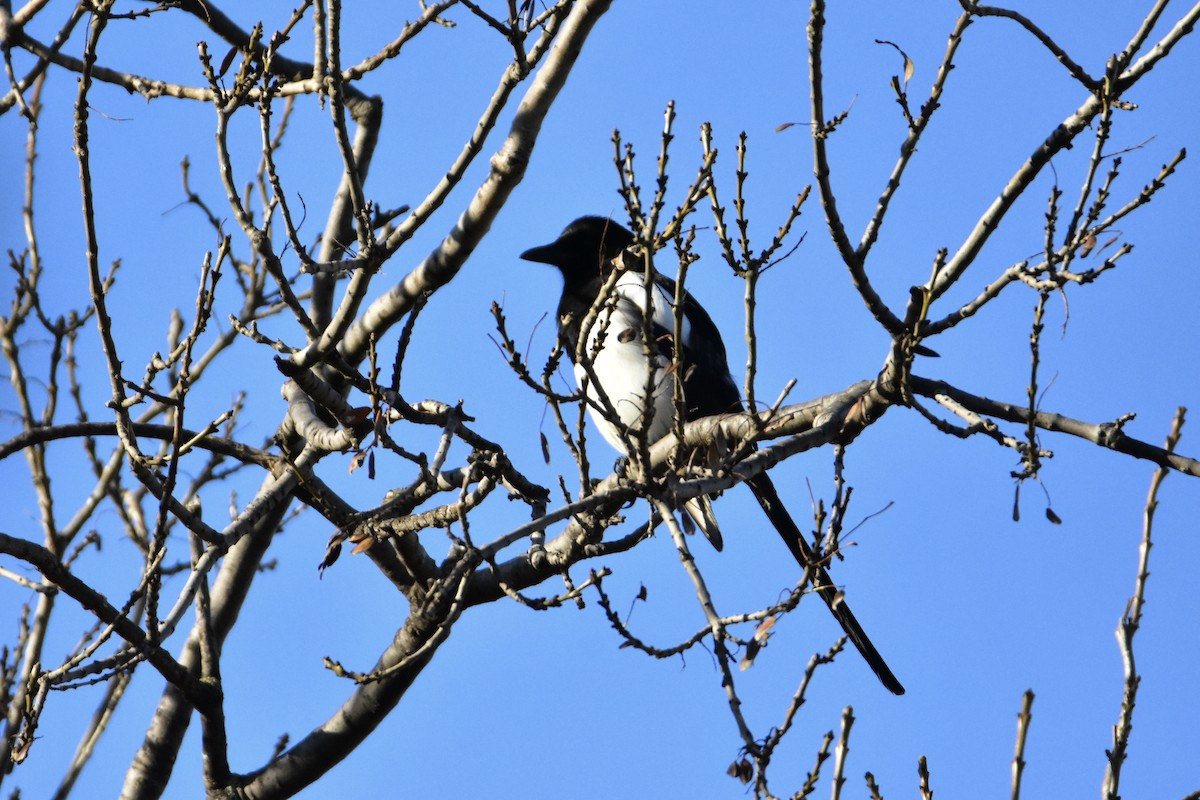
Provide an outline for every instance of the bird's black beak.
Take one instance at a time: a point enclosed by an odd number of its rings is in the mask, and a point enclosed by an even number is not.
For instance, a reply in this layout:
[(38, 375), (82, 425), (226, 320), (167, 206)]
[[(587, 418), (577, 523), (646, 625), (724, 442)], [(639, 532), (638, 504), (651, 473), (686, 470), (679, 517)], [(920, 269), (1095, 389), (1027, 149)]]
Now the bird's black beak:
[(558, 264), (560, 254), (557, 242), (532, 248), (521, 253), (519, 257), (523, 260), (554, 265)]

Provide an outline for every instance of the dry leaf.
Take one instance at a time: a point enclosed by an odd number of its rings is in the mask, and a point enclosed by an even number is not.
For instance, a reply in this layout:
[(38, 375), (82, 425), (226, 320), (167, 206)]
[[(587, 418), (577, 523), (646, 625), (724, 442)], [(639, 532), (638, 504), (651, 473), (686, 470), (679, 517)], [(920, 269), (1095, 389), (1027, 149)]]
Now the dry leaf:
[(1087, 258), (1088, 256), (1097, 245), (1097, 239), (1094, 233), (1089, 232), (1085, 238), (1084, 243), (1079, 252), (1081, 258)]
[(776, 621), (776, 617), (772, 615), (763, 619), (759, 624), (751, 640), (747, 645), (746, 650), (739, 664), (740, 670), (744, 671), (750, 667), (761, 650), (766, 644), (771, 635), (771, 631)]
[(761, 621), (754, 634), (754, 639), (763, 644), (770, 638), (772, 629), (777, 619), (776, 615), (770, 615)]
[(237, 54), (239, 52), (237, 47), (232, 47), (223, 59), (216, 75), (219, 78), (224, 76), (228, 70)]
[(738, 761), (733, 762), (727, 770), (727, 775), (737, 779), (744, 785), (749, 783), (753, 777), (753, 768), (748, 759), (743, 758)]
[(336, 533), (328, 547), (318, 567), (319, 577), (323, 577), (323, 573), (325, 569), (332, 566), (339, 558), (341, 551), (341, 543)]
[(739, 663), (739, 670), (744, 671), (751, 667), (761, 647), (755, 639), (747, 643), (745, 651)]
[(915, 69), (914, 64), (905, 51), (893, 42), (885, 40), (875, 39), (875, 43), (883, 45), (888, 45), (894, 48), (904, 58), (904, 83), (906, 84), (913, 76)]

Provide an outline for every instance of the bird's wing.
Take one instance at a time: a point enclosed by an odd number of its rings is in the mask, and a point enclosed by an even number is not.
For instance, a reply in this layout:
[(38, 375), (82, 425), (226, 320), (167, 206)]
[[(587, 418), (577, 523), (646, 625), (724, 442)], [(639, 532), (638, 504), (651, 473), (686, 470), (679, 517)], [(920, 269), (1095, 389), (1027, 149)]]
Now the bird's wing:
[[(740, 391), (730, 374), (726, 349), (719, 330), (706, 311), (690, 293), (684, 292), (682, 313), (684, 321), (682, 360), (682, 378), (688, 421), (718, 414), (742, 410)], [(658, 276), (657, 280), (664, 296), (669, 298), (672, 332), (675, 309), (676, 283), (668, 277)]]

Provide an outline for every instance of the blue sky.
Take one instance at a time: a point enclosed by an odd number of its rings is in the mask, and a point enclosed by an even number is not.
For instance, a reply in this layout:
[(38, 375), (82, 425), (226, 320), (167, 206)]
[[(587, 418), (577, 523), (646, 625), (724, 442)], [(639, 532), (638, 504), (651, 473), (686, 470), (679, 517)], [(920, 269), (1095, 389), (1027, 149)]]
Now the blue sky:
[[(1063, 525), (1048, 523), (1041, 487), (1022, 487), (1020, 523), (1012, 521), (1014, 454), (987, 440), (952, 440), (906, 409), (894, 409), (848, 449), (854, 520), (893, 505), (855, 531), (856, 546), (833, 574), (909, 693), (892, 698), (852, 651), (820, 672), (771, 775), (776, 792), (794, 792), (811, 766), (822, 735), (854, 706), (846, 796), (867, 796), (860, 776), (872, 771), (886, 797), (914, 792), (918, 756), (927, 756), (937, 794), (1005, 798), (1021, 692), (1035, 690), (1024, 797), (1077, 797), (1097, 792), (1120, 705), (1123, 669), (1113, 633), (1134, 583), (1142, 511), (1152, 466), (1064, 436), (1045, 435), (1044, 486)], [(583, 213), (622, 215), (612, 157), (612, 129), (636, 146), (642, 186), (649, 186), (665, 104), (676, 102), (673, 186), (678, 194), (699, 163), (699, 124), (712, 122), (723, 197), (731, 198), (737, 133), (748, 133), (750, 233), (765, 242), (813, 173), (806, 126), (809, 116), (803, 3), (619, 2), (599, 24), (542, 133), (526, 178), (463, 271), (424, 311), (405, 370), (405, 396), (463, 402), (481, 434), (506, 442), (512, 460), (547, 486), (573, 467), (561, 446), (543, 466), (537, 434), (556, 437), (541, 401), (521, 387), (490, 340), (492, 300), (504, 305), (510, 329), (539, 365), (552, 344), (557, 275), (516, 257)], [(469, 612), (399, 707), (363, 746), (302, 798), (374, 794), (507, 797), (744, 796), (724, 771), (741, 746), (707, 654), (656, 663), (623, 648), (591, 597), (586, 608), (535, 613), (506, 602)], [(1119, 226), (1134, 251), (1101, 280), (1049, 305), (1043, 347), (1044, 408), (1094, 423), (1137, 412), (1126, 433), (1159, 444), (1177, 405), (1200, 407), (1200, 344), (1192, 320), (1200, 282), (1194, 247), (1200, 180), (1189, 158), (1155, 201)], [(927, 275), (938, 247), (954, 249), (1030, 150), (1086, 98), (1056, 61), (1012, 22), (983, 19), (968, 30), (939, 111), (906, 177), (869, 266), (879, 292), (895, 309)], [(295, 741), (334, 711), (350, 688), (321, 667), (322, 655), (367, 670), (401, 623), (407, 607), (366, 559), (346, 557), (317, 580), (329, 524), (308, 511), (276, 542), (276, 568), (260, 577), (224, 654), (234, 770), (257, 768), (283, 731)], [(183, 206), (178, 163), (190, 159), (193, 188), (228, 218), (214, 170), (212, 111), (201, 104), (144, 99), (98, 85), (90, 120), (103, 262), (123, 260), (113, 300), (122, 355), (132, 375), (163, 342), (170, 308), (190, 309), (201, 261), (216, 239), (196, 210)], [(1200, 788), (1200, 696), (1198, 483), (1173, 474), (1160, 495), (1146, 617), (1135, 644), (1143, 681), (1122, 786), (1125, 796), (1181, 797)], [(914, 105), (928, 89), (960, 6), (949, 0), (912, 4), (831, 2), (826, 33), (826, 109), (850, 113), (829, 144), (835, 190), (855, 241), (893, 165), (905, 129), (887, 81), (903, 67), (892, 40), (912, 57)], [(431, 30), (361, 85), (385, 98), (385, 125), (366, 190), (383, 208), (419, 202), (471, 130), (507, 59), (493, 33), (459, 10), (457, 28)], [(796, 255), (764, 276), (759, 299), (759, 396), (772, 398), (793, 377), (795, 403), (875, 376), (887, 355), (887, 338), (856, 297), (830, 243), (815, 196), (795, 228), (808, 236)], [(75, 78), (58, 72), (45, 89), (36, 211), (52, 311), (85, 303), (77, 165), (69, 149)], [(1200, 43), (1191, 36), (1128, 96), (1139, 109), (1119, 114), (1109, 149), (1127, 148), (1115, 202), (1134, 196), (1181, 147), (1200, 154), (1200, 115), (1193, 101)], [(932, 345), (942, 358), (918, 362), (921, 373), (1000, 400), (1024, 400), (1034, 292), (1014, 290)], [(695, 551), (727, 614), (771, 604), (798, 574), (742, 487), (718, 502), (727, 551)], [(660, 535), (629, 554), (590, 565), (615, 570), (606, 586), (623, 610), (647, 586), (630, 622), (641, 637), (668, 646), (704, 624), (668, 536)], [(784, 622), (740, 687), (758, 735), (777, 723), (811, 653), (825, 651), (839, 632), (815, 597)], [(1041, 251), (1046, 203), (1055, 178), (1073, 204), (1090, 146), (1088, 139), (1053, 161), (949, 299), (963, 302), (1009, 265)], [(102, 63), (199, 85), (194, 42), (213, 36), (176, 13), (112, 25), (101, 45)], [(1064, 2), (1018, 4), (1094, 75), (1137, 29), (1143, 3)], [(302, 236), (316, 237), (339, 173), (325, 113), (306, 101), (279, 159), (284, 182), (310, 209)], [(243, 345), (193, 400), (196, 417), (218, 413), (244, 385), (251, 393), (242, 433), (252, 443), (270, 434), (284, 410), (270, 350)], [(53, 699), (28, 762), (4, 783), (29, 798), (49, 796), (98, 695), (79, 692)], [(79, 796), (114, 796), (162, 688), (149, 671), (139, 673), (84, 778)], [(735, 374), (743, 362), (741, 288), (704, 234), (688, 284), (724, 330)], [(364, 2), (346, 10), (344, 62), (360, 59), (391, 39), (416, 6)], [(483, 176), (494, 138), (457, 193), (374, 282), (378, 294), (440, 241)], [(773, 474), (803, 528), (812, 493), (832, 496), (831, 450), (792, 457)], [(23, 248), (17, 186), (25, 128), (12, 112), (0, 120), (0, 164), (13, 189), (0, 194), (0, 232), (5, 248)], [(111, 511), (97, 517), (106, 548), (81, 560), (80, 572), (116, 594), (138, 567)], [(406, 464), (385, 464), (374, 482), (332, 457), (322, 473), (364, 507), (410, 479)], [(0, 478), (14, 487), (0, 530), (35, 537), (37, 510), (19, 457), (0, 462)], [(195, 798), (200, 778), (198, 731), (190, 732), (168, 798)], [(81, 498), (74, 444), (50, 448), (64, 509)], [(240, 23), (280, 27), (291, 8), (269, 2), (225, 10)], [(254, 177), (257, 117), (236, 121), (241, 183)], [(93, 333), (82, 364), (98, 418), (108, 391)], [(523, 510), (496, 504), (472, 524), (505, 531), (522, 522)], [(47, 653), (65, 653), (80, 633), (65, 617)], [(16, 609), (30, 593), (2, 582), (0, 609)], [(409, 449), (433, 449), (437, 433), (410, 429)], [(312, 53), (302, 27), (289, 54)], [(1185, 428), (1182, 452), (1199, 453), (1193, 429)], [(15, 407), (8, 384), (0, 388), (0, 409)], [(223, 509), (230, 498), (215, 494), (205, 508)], [(237, 487), (244, 504), (256, 481)]]

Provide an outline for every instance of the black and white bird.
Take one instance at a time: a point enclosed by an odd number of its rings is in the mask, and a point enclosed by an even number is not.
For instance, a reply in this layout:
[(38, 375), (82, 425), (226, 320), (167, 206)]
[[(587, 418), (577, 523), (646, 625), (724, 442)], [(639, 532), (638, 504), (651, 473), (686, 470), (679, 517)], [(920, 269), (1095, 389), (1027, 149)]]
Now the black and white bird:
[[(636, 240), (631, 232), (616, 222), (600, 216), (584, 216), (569, 224), (554, 242), (522, 252), (521, 259), (553, 265), (562, 273), (564, 285), (557, 311), (560, 338), (575, 367), (576, 379), (586, 388), (589, 410), (604, 438), (624, 455), (642, 429), (650, 444), (671, 431), (675, 416), (674, 390), (675, 282), (660, 274), (648, 293), (641, 270), (620, 270), (619, 257)], [(704, 308), (686, 292), (680, 321), (682, 349), (680, 374), (686, 421), (743, 410), (739, 389), (731, 376), (721, 334)], [(813, 585), (849, 638), (888, 690), (903, 695), (904, 689), (867, 636), (783, 504), (767, 472), (762, 472), (745, 482), (799, 565), (813, 568)], [(707, 498), (697, 498), (687, 509), (719, 550), (722, 541)], [(581, 348), (585, 322), (607, 282), (615, 277), (610, 296), (590, 322)], [(651, 338), (646, 345), (647, 311)]]

